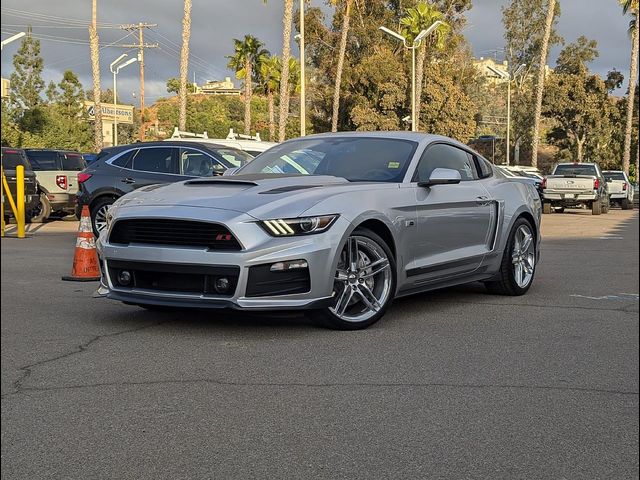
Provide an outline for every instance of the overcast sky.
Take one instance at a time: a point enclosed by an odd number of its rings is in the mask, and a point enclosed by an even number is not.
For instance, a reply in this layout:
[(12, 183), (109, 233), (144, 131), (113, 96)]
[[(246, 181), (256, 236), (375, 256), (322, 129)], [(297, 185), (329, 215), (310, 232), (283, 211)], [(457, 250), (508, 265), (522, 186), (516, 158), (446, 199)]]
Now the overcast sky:
[[(190, 80), (195, 73), (197, 83), (234, 75), (226, 69), (226, 56), (232, 52), (232, 38), (239, 38), (248, 33), (260, 38), (273, 54), (281, 52), (282, 1), (271, 0), (265, 5), (262, 0), (193, 0), (190, 73)], [(102, 88), (112, 88), (112, 78), (107, 65), (123, 52), (135, 55), (135, 51), (107, 45), (114, 43), (136, 43), (137, 39), (132, 36), (122, 39), (128, 32), (116, 28), (119, 23), (156, 22), (157, 27), (145, 31), (145, 41), (160, 44), (159, 48), (145, 50), (147, 105), (166, 93), (166, 79), (177, 76), (181, 38), (182, 0), (99, 0), (98, 20), (106, 27), (100, 29), (101, 56)], [(59, 81), (64, 70), (70, 69), (77, 73), (87, 90), (91, 84), (87, 24), (91, 15), (91, 1), (84, 0), (2, 0), (2, 39), (31, 25), (35, 36), (41, 39), (46, 81)], [(623, 17), (617, 0), (560, 0), (562, 11), (558, 31), (569, 43), (582, 34), (597, 40), (600, 56), (590, 67), (602, 76), (615, 67), (627, 75), (630, 43), (626, 32), (629, 18)], [(474, 6), (468, 14), (468, 24), (465, 31), (476, 56), (494, 56), (504, 46), (500, 9), (508, 0), (474, 0)], [(138, 91), (138, 67), (132, 64), (118, 75), (118, 92), (123, 101), (138, 104), (132, 93)], [(12, 69), (11, 60), (20, 42), (13, 42), (2, 51), (2, 76), (7, 77)], [(550, 64), (554, 64), (559, 49), (555, 48), (551, 55)], [(324, 5), (324, 0), (311, 0), (314, 5)]]

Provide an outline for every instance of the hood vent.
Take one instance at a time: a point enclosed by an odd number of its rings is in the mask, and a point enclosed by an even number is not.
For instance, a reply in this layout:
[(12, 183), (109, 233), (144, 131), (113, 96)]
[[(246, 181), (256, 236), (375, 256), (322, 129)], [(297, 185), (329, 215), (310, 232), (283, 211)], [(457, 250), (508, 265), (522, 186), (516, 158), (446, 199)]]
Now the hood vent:
[(224, 179), (219, 179), (213, 178), (211, 179), (204, 179), (190, 180), (185, 182), (184, 185), (229, 185), (236, 186), (234, 185), (247, 186), (257, 186), (258, 184), (254, 182), (244, 180)]

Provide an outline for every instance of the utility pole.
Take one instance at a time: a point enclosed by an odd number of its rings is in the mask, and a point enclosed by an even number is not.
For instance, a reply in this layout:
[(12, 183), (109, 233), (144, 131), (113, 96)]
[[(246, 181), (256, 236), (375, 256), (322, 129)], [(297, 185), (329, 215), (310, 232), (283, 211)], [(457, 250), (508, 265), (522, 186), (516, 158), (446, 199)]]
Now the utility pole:
[(144, 44), (144, 29), (158, 26), (154, 24), (140, 22), (136, 24), (126, 24), (120, 25), (120, 29), (131, 31), (138, 30), (138, 44), (128, 45), (117, 45), (126, 48), (138, 48), (138, 59), (140, 71), (140, 101), (141, 123), (139, 135), (140, 140), (144, 141), (145, 132), (144, 125), (145, 95), (144, 97), (144, 48), (158, 48), (158, 44)]
[(102, 121), (101, 98), (100, 76), (99, 55), (99, 41), (97, 27), (97, 0), (92, 0), (92, 21), (89, 27), (90, 47), (90, 53), (92, 68), (93, 89), (94, 109), (94, 149), (97, 153), (103, 148), (103, 130)]

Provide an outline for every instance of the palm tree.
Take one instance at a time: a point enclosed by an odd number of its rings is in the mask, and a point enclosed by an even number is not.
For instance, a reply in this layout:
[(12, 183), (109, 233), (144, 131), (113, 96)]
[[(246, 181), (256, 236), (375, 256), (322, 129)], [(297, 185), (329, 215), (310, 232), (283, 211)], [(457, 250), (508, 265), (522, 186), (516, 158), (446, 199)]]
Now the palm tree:
[[(339, 111), (341, 80), (344, 64), (347, 42), (350, 18), (350, 13), (353, 0), (344, 0), (344, 9), (340, 43), (334, 89), (332, 115), (332, 122), (331, 131), (336, 133), (337, 129)], [(339, 0), (335, 0), (331, 3), (337, 4)]]
[(255, 37), (246, 34), (243, 40), (234, 39), (234, 55), (226, 57), (229, 59), (228, 66), (236, 72), (237, 78), (244, 79), (244, 88), (245, 92), (244, 97), (245, 110), (244, 117), (244, 133), (250, 136), (251, 126), (251, 115), (252, 81), (256, 77), (260, 67), (260, 63), (269, 56), (269, 52), (263, 48), (264, 44)]
[(276, 137), (274, 102), (274, 95), (278, 90), (280, 86), (281, 58), (275, 56), (269, 56), (262, 61), (258, 67), (258, 71), (260, 79), (260, 90), (267, 96), (268, 102), (269, 130), (269, 140), (274, 141)]
[(289, 110), (289, 67), (290, 51), (291, 33), (293, 13), (293, 0), (284, 0), (283, 29), (282, 69), (280, 87), (279, 127), (278, 132), (278, 138), (280, 142), (284, 141)]
[(534, 116), (534, 122), (532, 143), (531, 147), (532, 153), (532, 158), (531, 165), (537, 168), (537, 154), (539, 139), (539, 133), (543, 94), (544, 94), (544, 84), (546, 72), (546, 65), (548, 53), (548, 48), (555, 15), (556, 0), (548, 0), (547, 14), (540, 53), (540, 59), (539, 63), (536, 87), (536, 100)]
[[(407, 9), (406, 16), (400, 20), (402, 33), (410, 44), (421, 31), (427, 29), (436, 21), (444, 21), (445, 16), (432, 4), (425, 2), (420, 2), (415, 7)], [(451, 28), (446, 22), (437, 27), (435, 31), (427, 38), (423, 39), (419, 48), (416, 66), (416, 104), (415, 108), (416, 114), (416, 132), (419, 128), (419, 123), (421, 102), (424, 74), (424, 67), (427, 55), (427, 48), (429, 44), (437, 49), (443, 49), (445, 39)]]
[[(635, 87), (637, 79), (639, 46), (638, 43), (639, 39), (638, 28), (639, 0), (619, 0), (623, 8), (624, 15), (631, 11), (632, 19), (629, 26), (632, 42), (627, 102), (626, 123), (624, 144), (623, 167), (624, 171), (629, 174), (631, 155), (631, 141), (633, 125), (633, 112), (635, 92)], [(635, 176), (637, 181), (639, 177), (637, 159), (636, 157), (636, 169)]]
[(191, 12), (192, 0), (184, 0), (184, 13), (183, 20), (182, 43), (180, 62), (179, 114), (179, 130), (185, 130), (186, 128), (187, 85), (188, 66), (189, 54), (189, 45), (191, 22)]
[(100, 75), (99, 56), (99, 40), (97, 30), (97, 0), (93, 0), (92, 5), (92, 22), (89, 27), (90, 45), (90, 54), (92, 67), (93, 87), (94, 111), (94, 148), (97, 153), (103, 148), (103, 129), (102, 122), (101, 97)]

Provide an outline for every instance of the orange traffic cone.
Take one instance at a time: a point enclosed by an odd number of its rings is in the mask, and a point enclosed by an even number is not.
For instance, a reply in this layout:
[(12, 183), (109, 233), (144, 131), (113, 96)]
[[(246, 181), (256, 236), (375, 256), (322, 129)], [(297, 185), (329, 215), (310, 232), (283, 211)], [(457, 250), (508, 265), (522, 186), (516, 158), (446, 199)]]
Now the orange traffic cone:
[(100, 279), (100, 275), (99, 262), (96, 249), (95, 240), (92, 229), (90, 215), (88, 206), (84, 205), (82, 211), (77, 239), (71, 275), (62, 277), (62, 280), (69, 281), (96, 281)]

